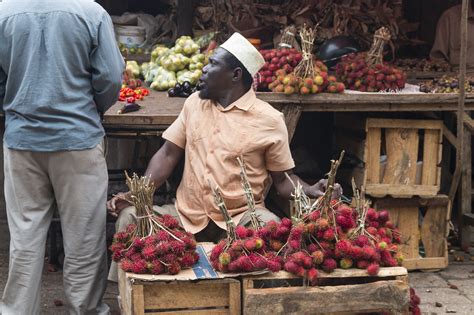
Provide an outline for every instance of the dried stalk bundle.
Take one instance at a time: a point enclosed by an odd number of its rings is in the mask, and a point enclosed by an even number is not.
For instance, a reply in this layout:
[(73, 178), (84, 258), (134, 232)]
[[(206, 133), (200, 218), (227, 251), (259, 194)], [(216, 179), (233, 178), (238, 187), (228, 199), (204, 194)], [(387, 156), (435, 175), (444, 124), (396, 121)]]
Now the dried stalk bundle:
[(298, 42), (297, 44), (296, 37), (297, 31), (295, 26), (294, 25), (290, 25), (286, 27), (285, 27), (283, 31), (282, 32), (282, 36), (279, 43), (278, 48), (295, 48), (299, 47)]
[(215, 202), (224, 218), (226, 224), (227, 230), (227, 239), (229, 244), (235, 240), (236, 238), (235, 227), (236, 229), (235, 224), (229, 214), (221, 193), (219, 187), (216, 185), (215, 187), (212, 185), (210, 181), (209, 181), (213, 194)]
[(243, 161), (240, 157), (237, 157), (238, 162), (240, 167), (240, 171), (241, 181), (243, 188), (247, 200), (248, 210), (250, 213), (252, 227), (255, 229), (261, 228), (263, 225), (263, 223), (257, 215), (255, 207), (255, 202), (252, 189), (247, 176), (245, 163)]
[(120, 267), (127, 272), (159, 274), (165, 273), (174, 274), (179, 273), (181, 269), (190, 267), (198, 261), (199, 256), (196, 250), (196, 242), (193, 234), (183, 231), (179, 226), (179, 221), (169, 215), (156, 215), (153, 211), (153, 196), (155, 188), (149, 177), (140, 177), (135, 174), (130, 178), (126, 172), (126, 182), (130, 191), (126, 200), (136, 207), (137, 220), (136, 224), (130, 224), (124, 231), (120, 231), (115, 234), (110, 248), (113, 253), (112, 258), (115, 262), (120, 262)]
[(378, 64), (383, 64), (383, 50), (387, 42), (391, 39), (391, 35), (389, 29), (385, 27), (381, 27), (376, 31), (374, 36), (373, 43), (370, 49), (367, 53), (366, 62), (368, 66), (372, 66)]
[(316, 33), (314, 29), (310, 28), (305, 25), (300, 29), (299, 33), (301, 41), (302, 50), (303, 58), (294, 70), (294, 74), (298, 77), (303, 78), (314, 78), (315, 74), (315, 67), (314, 67), (312, 51)]

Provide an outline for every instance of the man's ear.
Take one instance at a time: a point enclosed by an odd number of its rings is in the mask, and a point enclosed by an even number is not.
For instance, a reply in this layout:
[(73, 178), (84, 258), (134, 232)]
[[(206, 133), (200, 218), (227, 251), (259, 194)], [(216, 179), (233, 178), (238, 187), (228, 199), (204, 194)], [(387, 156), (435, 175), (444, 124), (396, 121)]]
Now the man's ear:
[(234, 69), (233, 80), (234, 82), (238, 82), (242, 80), (242, 76), (243, 72), (241, 68), (239, 67), (238, 67)]

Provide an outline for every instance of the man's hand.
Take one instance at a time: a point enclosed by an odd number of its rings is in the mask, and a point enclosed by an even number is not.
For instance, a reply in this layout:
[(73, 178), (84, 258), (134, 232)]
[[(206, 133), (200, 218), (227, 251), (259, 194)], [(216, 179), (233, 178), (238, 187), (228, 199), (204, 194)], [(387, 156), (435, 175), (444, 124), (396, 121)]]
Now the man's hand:
[(130, 203), (125, 199), (129, 199), (130, 195), (130, 192), (121, 192), (117, 194), (107, 202), (107, 207), (108, 211), (112, 216), (116, 217), (119, 215), (120, 211), (129, 206), (130, 206)]
[[(317, 198), (323, 195), (327, 188), (327, 179), (322, 179), (313, 185), (308, 187), (305, 191), (306, 195), (311, 198)], [(340, 184), (335, 183), (331, 199), (339, 199), (342, 195), (343, 192), (341, 187)]]

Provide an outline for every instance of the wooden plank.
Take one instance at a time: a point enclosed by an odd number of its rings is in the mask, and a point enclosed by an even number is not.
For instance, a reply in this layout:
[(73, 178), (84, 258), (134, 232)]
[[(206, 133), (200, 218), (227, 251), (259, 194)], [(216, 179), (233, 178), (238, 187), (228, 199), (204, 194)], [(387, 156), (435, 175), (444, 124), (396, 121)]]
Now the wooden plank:
[(132, 304), (133, 314), (136, 315), (142, 315), (144, 314), (145, 306), (144, 296), (143, 285), (132, 285)]
[[(327, 273), (323, 271), (319, 271), (318, 276), (319, 279), (328, 279), (345, 278), (343, 279), (366, 277), (368, 276), (366, 269), (358, 269), (354, 268), (348, 269), (344, 269), (336, 268), (332, 273)], [(242, 278), (248, 282), (243, 287), (252, 287), (252, 284), (247, 281), (262, 280), (292, 279), (301, 278), (285, 271), (281, 271), (276, 273), (270, 273), (262, 275), (256, 276), (245, 276)], [(404, 276), (408, 274), (406, 268), (402, 267), (381, 267), (377, 276), (377, 278), (393, 277), (398, 276)]]
[(380, 159), (381, 137), (381, 128), (371, 128), (367, 130), (366, 150), (365, 154), (366, 164), (366, 169), (365, 184), (376, 184), (380, 183)]
[(281, 110), (284, 115), (285, 121), (286, 127), (287, 125), (288, 135), (289, 141), (291, 142), (298, 123), (302, 110), (302, 106), (300, 105), (291, 104), (287, 104), (283, 106)]
[(199, 315), (227, 315), (232, 314), (226, 309), (215, 309), (195, 310), (191, 310), (187, 309), (189, 310), (180, 310), (167, 312), (167, 311), (163, 312), (161, 311), (157, 312), (149, 311), (146, 312), (147, 315)]
[[(229, 283), (220, 283), (219, 280), (206, 280), (197, 282), (184, 281), (168, 283), (164, 282), (155, 282), (151, 285), (146, 286), (145, 304), (147, 309), (172, 309), (216, 307), (229, 307)], [(235, 284), (239, 285), (238, 280)]]
[(388, 210), (390, 214), (391, 220), (394, 224), (396, 226), (400, 229), (400, 233), (402, 238), (402, 244), (400, 248), (405, 258), (419, 258), (419, 242), (420, 238), (419, 221), (418, 217), (419, 215), (419, 209), (415, 206), (411, 207), (390, 208), (386, 210)]
[(118, 280), (120, 300), (120, 305), (121, 313), (125, 315), (132, 315), (132, 286), (125, 275), (125, 272), (120, 268), (118, 268)]
[(394, 314), (408, 314), (409, 296), (409, 288), (407, 284), (400, 280), (393, 280), (389, 281), (379, 281), (367, 284), (317, 287), (288, 287), (261, 289), (249, 289), (244, 291), (244, 314), (318, 314), (336, 312), (355, 312), (359, 313), (389, 310)]
[(417, 129), (394, 129), (388, 128), (385, 130), (387, 158), (387, 162), (383, 178), (381, 182), (385, 184), (406, 185), (411, 185), (416, 184), (416, 173), (419, 138)]
[(432, 130), (426, 129), (424, 135), (423, 144), (423, 159), (422, 174), (422, 178), (421, 185), (434, 185), (438, 184), (439, 178), (437, 178), (438, 168), (438, 164), (441, 158), (440, 155), (440, 149), (442, 138), (440, 138), (440, 130)]
[(464, 214), (472, 214), (472, 152), (471, 143), (472, 145), (471, 133), (466, 130), (464, 132), (464, 137), (462, 155), (462, 166), (461, 189), (460, 211), (458, 211), (458, 222), (460, 223), (461, 231), (460, 229), (461, 245), (462, 249), (466, 250), (469, 248), (471, 240), (471, 232), (469, 226), (462, 221)]
[(474, 120), (466, 113), (464, 113), (463, 118), (464, 123), (465, 125), (471, 132), (474, 131)]
[(443, 128), (443, 123), (439, 120), (424, 120), (402, 119), (379, 119), (369, 118), (367, 121), (367, 126), (370, 128), (391, 128), (414, 129), (427, 129), (431, 130), (432, 129), (439, 130)]
[(446, 219), (446, 213), (448, 210), (446, 206), (439, 206), (435, 207), (428, 207), (422, 223), (421, 230), (421, 240), (423, 244), (425, 252), (425, 257), (441, 257), (445, 256), (446, 251), (447, 247), (446, 232), (448, 223)]
[(409, 270), (420, 270), (439, 269), (443, 269), (447, 267), (448, 265), (448, 257), (447, 252), (444, 257), (439, 257), (417, 258), (412, 259), (408, 258), (403, 261), (403, 266)]
[(444, 195), (432, 196), (434, 197), (424, 198), (415, 197), (411, 198), (385, 198), (376, 200), (376, 205), (378, 209), (384, 208), (401, 207), (422, 206), (426, 207), (437, 206), (448, 206), (449, 202), (450, 202), (448, 196)]
[(240, 282), (236, 282), (234, 283), (230, 283), (229, 286), (229, 314), (234, 315), (240, 315), (241, 313), (241, 287)]
[(396, 185), (396, 186), (389, 184), (366, 184), (366, 193), (371, 196), (378, 197), (383, 197), (389, 195), (403, 196), (407, 197), (414, 196), (435, 196), (439, 190), (439, 186), (412, 185)]
[(443, 135), (456, 150), (457, 148), (457, 139), (455, 135), (445, 126), (443, 128)]

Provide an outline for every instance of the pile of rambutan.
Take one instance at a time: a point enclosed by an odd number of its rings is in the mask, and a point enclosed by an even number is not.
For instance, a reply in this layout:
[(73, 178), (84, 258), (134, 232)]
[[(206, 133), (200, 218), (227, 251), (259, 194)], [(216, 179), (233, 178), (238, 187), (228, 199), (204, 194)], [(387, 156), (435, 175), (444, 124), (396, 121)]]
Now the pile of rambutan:
[(137, 209), (137, 223), (128, 225), (125, 231), (120, 231), (115, 234), (110, 248), (112, 252), (112, 259), (119, 264), (124, 271), (140, 274), (177, 274), (184, 268), (191, 268), (199, 259), (199, 255), (196, 251), (196, 242), (194, 236), (180, 228), (179, 223), (173, 216), (167, 215), (159, 216), (152, 213), (152, 200), (155, 188), (148, 177), (138, 177), (135, 173), (131, 179), (127, 174), (127, 184), (130, 190), (130, 201)]
[(410, 301), (409, 310), (410, 314), (415, 315), (420, 315), (421, 313), (421, 309), (420, 311), (419, 305), (421, 301), (419, 296), (418, 296), (413, 288), (410, 288)]
[(385, 44), (390, 38), (390, 32), (383, 27), (376, 32), (374, 38), (374, 42), (371, 49), (367, 52), (353, 53), (343, 57), (340, 62), (336, 65), (336, 75), (345, 85), (348, 89), (363, 92), (396, 91), (404, 88), (406, 83), (406, 73), (390, 64), (383, 61), (383, 49)]
[(304, 193), (301, 185), (296, 183), (294, 195), (296, 212), (288, 239), (280, 252), (284, 258), (284, 269), (291, 273), (305, 278), (314, 285), (317, 281), (318, 269), (329, 273), (338, 267), (343, 269), (354, 268), (366, 269), (369, 275), (376, 276), (380, 267), (393, 267), (401, 264), (403, 258), (398, 248), (400, 241), (400, 236), (398, 231), (389, 220), (388, 211), (377, 211), (368, 207), (369, 203), (360, 194), (355, 188), (357, 204), (353, 207), (331, 198), (333, 190), (336, 171), (343, 157), (342, 153), (340, 159), (332, 162), (325, 194), (312, 204)]
[(238, 273), (268, 270), (275, 272), (281, 270), (282, 260), (273, 250), (267, 250), (267, 245), (262, 237), (271, 235), (270, 230), (262, 226), (262, 223), (256, 214), (255, 207), (255, 203), (251, 187), (246, 174), (244, 161), (237, 157), (241, 169), (240, 173), (243, 187), (246, 196), (251, 218), (251, 227), (237, 226), (237, 228), (229, 215), (218, 186), (211, 186), (214, 195), (215, 201), (225, 220), (227, 229), (227, 237), (220, 241), (211, 251), (210, 258), (213, 267), (220, 272)]

